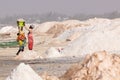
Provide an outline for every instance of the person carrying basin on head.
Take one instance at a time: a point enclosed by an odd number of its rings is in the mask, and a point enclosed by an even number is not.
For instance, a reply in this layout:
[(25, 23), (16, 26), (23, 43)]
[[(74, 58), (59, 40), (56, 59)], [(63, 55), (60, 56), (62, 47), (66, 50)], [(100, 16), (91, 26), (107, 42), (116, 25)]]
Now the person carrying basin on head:
[(18, 19), (17, 22), (18, 30), (17, 37), (17, 41), (19, 45), (19, 49), (17, 53), (16, 54), (16, 55), (20, 55), (18, 54), (22, 51), (23, 52), (24, 51), (24, 47), (26, 42), (26, 38), (24, 32), (23, 33), (23, 28), (25, 25), (25, 20), (23, 19)]

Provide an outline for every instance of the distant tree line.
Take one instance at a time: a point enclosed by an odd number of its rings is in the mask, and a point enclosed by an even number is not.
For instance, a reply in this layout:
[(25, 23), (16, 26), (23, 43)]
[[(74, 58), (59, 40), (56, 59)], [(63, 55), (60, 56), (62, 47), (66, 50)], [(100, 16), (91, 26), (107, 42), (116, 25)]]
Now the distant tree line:
[(84, 20), (96, 17), (101, 18), (108, 18), (109, 19), (120, 18), (120, 13), (117, 11), (113, 11), (115, 12), (100, 14), (102, 15), (96, 15), (88, 14), (90, 15), (82, 14), (78, 14), (72, 17), (72, 19)]
[(27, 23), (41, 23), (49, 21), (63, 21), (69, 19), (81, 20), (85, 20), (96, 17), (112, 19), (115, 18), (120, 18), (120, 13), (117, 11), (113, 11), (115, 12), (107, 13), (99, 15), (84, 14), (77, 14), (73, 16), (69, 16), (62, 14), (61, 14), (54, 12), (50, 12), (43, 14), (39, 14), (25, 15), (21, 15), (7, 16), (3, 18), (0, 18), (0, 24), (9, 25), (16, 25), (16, 20), (20, 18), (24, 18), (25, 19)]

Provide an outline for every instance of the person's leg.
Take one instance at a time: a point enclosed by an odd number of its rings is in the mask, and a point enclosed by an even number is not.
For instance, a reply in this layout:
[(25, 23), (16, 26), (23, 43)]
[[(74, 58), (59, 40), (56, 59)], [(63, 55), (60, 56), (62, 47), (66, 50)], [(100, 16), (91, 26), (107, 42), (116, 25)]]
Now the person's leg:
[(20, 46), (20, 47), (16, 55), (20, 55), (18, 54), (22, 51), (23, 53), (24, 49), (24, 46)]
[(24, 46), (22, 46), (21, 49), (22, 53), (24, 50)]
[(20, 48), (16, 54), (16, 55), (20, 55), (19, 54), (21, 50)]

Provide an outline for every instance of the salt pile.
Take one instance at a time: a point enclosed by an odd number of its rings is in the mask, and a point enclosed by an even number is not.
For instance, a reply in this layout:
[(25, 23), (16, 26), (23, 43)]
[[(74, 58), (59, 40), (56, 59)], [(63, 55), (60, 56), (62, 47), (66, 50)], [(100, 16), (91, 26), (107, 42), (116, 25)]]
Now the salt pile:
[[(91, 25), (85, 25), (81, 27), (79, 26), (80, 27), (75, 27), (75, 26), (74, 24), (74, 28), (69, 29), (67, 30), (59, 36), (56, 38), (61, 39), (66, 39), (72, 35), (73, 34), (77, 32), (81, 33), (80, 34), (88, 32), (92, 30), (92, 31), (96, 30), (95, 31), (103, 30), (107, 28), (107, 29), (112, 27), (108, 27), (111, 26), (112, 26), (111, 21), (111, 20), (106, 19), (102, 19), (94, 18), (96, 19), (92, 19), (85, 21), (83, 21), (84, 23), (89, 24)], [(114, 25), (115, 25), (115, 24), (114, 23)]]
[(55, 34), (54, 37), (54, 38), (57, 37), (62, 33), (67, 30), (73, 29), (77, 27), (84, 27), (89, 25), (89, 24), (76, 20), (66, 20), (68, 21), (59, 22), (61, 23), (57, 24), (49, 30), (48, 29), (49, 33), (51, 32)]
[(22, 63), (20, 64), (19, 65), (16, 69), (14, 69), (9, 77), (8, 76), (6, 80), (44, 80), (35, 72), (34, 71), (30, 66), (23, 63)]
[(46, 58), (51, 58), (58, 57), (62, 57), (62, 54), (60, 54), (59, 50), (53, 47), (51, 47), (44, 53), (46, 54)]
[(65, 27), (69, 28), (78, 27), (85, 26), (89, 26), (90, 24), (82, 21), (76, 20), (65, 20), (67, 21), (63, 21), (62, 23)]
[(103, 52), (97, 52), (91, 55), (92, 56), (88, 55), (87, 55), (83, 62), (79, 64), (77, 64), (71, 67), (61, 78), (61, 80), (120, 80), (120, 55), (119, 56), (114, 54), (107, 53), (106, 51), (101, 51)]
[[(56, 38), (57, 40), (64, 41), (72, 37), (73, 35), (74, 37), (76, 33), (78, 36), (82, 35), (82, 33), (88, 32), (86, 31), (90, 28), (88, 26), (86, 27), (78, 27), (70, 29), (69, 29), (65, 31)], [(75, 40), (77, 38), (76, 36)], [(73, 38), (73, 40), (74, 40), (74, 39)]]
[(62, 24), (58, 23), (60, 24), (56, 24), (52, 27), (45, 33), (50, 34), (54, 34), (53, 37), (56, 37), (66, 30), (67, 30), (67, 27)]
[(116, 23), (112, 21), (108, 20), (104, 20), (100, 21), (98, 20), (97, 22), (101, 23), (99, 24), (94, 24), (94, 26), (86, 27), (86, 29), (84, 28), (85, 29), (81, 28), (80, 32), (81, 30), (82, 35), (78, 36), (80, 37), (78, 38), (66, 46), (62, 52), (64, 54), (66, 55), (64, 56), (85, 56), (86, 54), (93, 53), (97, 51), (104, 51), (102, 50), (111, 51), (120, 51), (120, 46), (117, 45), (120, 45), (120, 23)]
[(0, 34), (2, 38), (15, 38), (17, 32), (17, 28), (15, 28), (12, 26), (6, 26), (0, 29)]
[(39, 25), (38, 26), (36, 29), (36, 32), (46, 32), (52, 27), (56, 24), (59, 23), (54, 21), (52, 22), (46, 22)]
[(6, 26), (0, 29), (0, 34), (8, 33), (12, 33), (17, 31), (17, 29), (12, 26)]
[(46, 22), (39, 25), (38, 26), (36, 30), (34, 31), (40, 33), (41, 32), (45, 33), (46, 32), (48, 34), (54, 34), (53, 37), (57, 37), (58, 36), (63, 32), (68, 29), (70, 29), (76, 27), (87, 26), (90, 24), (83, 22), (81, 22), (77, 20), (66, 20), (68, 21), (58, 22), (54, 22), (56, 21), (50, 22)]
[[(85, 24), (89, 24), (89, 26), (99, 25), (103, 25), (103, 26), (110, 23), (112, 21), (110, 19), (100, 18), (91, 18), (93, 19), (89, 19), (83, 22), (87, 23)], [(106, 24), (105, 25), (105, 23), (106, 23)]]

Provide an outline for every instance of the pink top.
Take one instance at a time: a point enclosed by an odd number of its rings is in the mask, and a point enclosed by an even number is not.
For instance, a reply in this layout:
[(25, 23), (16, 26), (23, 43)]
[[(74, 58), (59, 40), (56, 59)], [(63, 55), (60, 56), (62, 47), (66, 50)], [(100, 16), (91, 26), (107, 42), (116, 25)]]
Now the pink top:
[(28, 34), (28, 43), (33, 43), (33, 35), (30, 31)]

